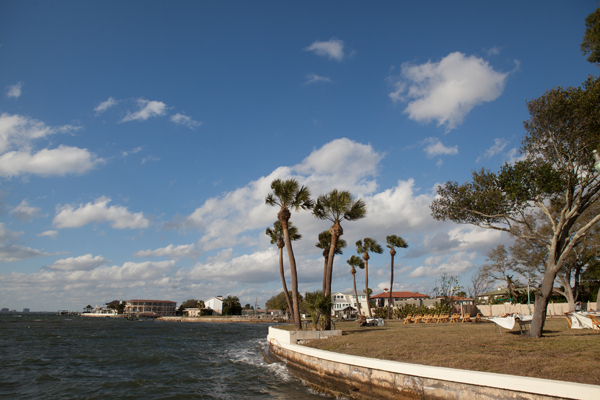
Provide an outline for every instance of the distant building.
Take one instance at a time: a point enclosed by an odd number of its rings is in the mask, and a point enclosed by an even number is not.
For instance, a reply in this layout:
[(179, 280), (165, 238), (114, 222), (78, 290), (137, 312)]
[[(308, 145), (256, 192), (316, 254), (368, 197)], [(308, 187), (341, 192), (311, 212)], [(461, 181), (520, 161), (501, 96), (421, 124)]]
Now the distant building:
[(9, 312), (9, 308), (2, 308), (0, 311), (2, 313), (7, 313)]
[(162, 300), (145, 300), (135, 299), (126, 301), (126, 305), (124, 311), (126, 313), (130, 313), (135, 314), (140, 313), (149, 313), (154, 314), (160, 316), (170, 316), (176, 314), (176, 302), (172, 301)]
[(30, 311), (30, 309), (28, 308), (23, 308), (23, 313), (29, 313)]
[(223, 304), (223, 297), (219, 295), (220, 296), (212, 297), (209, 299), (204, 301), (206, 310), (207, 309), (213, 310), (213, 314), (218, 314), (218, 315), (222, 314)]

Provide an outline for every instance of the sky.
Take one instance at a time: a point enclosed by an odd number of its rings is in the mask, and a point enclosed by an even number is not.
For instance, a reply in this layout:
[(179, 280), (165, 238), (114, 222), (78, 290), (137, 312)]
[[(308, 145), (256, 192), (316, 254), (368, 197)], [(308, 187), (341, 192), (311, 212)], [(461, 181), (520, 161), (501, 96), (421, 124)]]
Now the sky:
[[(597, 1), (459, 2), (259, 1), (142, 1), (3, 1), (0, 7), (0, 308), (39, 310), (77, 310), (115, 300), (156, 299), (177, 301), (234, 295), (243, 303), (260, 305), (281, 291), (277, 247), (270, 244), (264, 230), (275, 222), (278, 210), (264, 203), (273, 179), (295, 179), (310, 189), (313, 199), (334, 189), (347, 190), (368, 205), (365, 219), (341, 223), (348, 246), (335, 260), (333, 291), (351, 291), (352, 277), (346, 260), (356, 253), (355, 241), (370, 236), (383, 245), (388, 234), (402, 236), (410, 246), (396, 254), (394, 289), (430, 294), (443, 273), (457, 276), (465, 288), (491, 248), (511, 240), (506, 235), (465, 225), (435, 221), (429, 208), (438, 186), (448, 181), (468, 182), (474, 169), (496, 170), (517, 158), (528, 114), (526, 103), (555, 87), (577, 86), (599, 71), (580, 52), (586, 17), (598, 7)], [(323, 257), (316, 245), (318, 234), (330, 228), (330, 222), (315, 219), (308, 211), (298, 211), (290, 218), (304, 237), (294, 244), (301, 293), (321, 288)], [(390, 254), (371, 255), (368, 284), (376, 294), (389, 287)], [(357, 286), (364, 289), (364, 270), (356, 274)]]

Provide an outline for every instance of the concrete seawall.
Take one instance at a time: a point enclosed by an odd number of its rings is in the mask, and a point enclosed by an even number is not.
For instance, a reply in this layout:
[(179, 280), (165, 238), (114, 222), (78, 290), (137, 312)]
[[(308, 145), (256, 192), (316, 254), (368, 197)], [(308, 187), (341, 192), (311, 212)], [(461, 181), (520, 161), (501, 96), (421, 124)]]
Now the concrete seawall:
[(506, 399), (570, 399), (593, 400), (600, 399), (600, 386), (550, 380), (421, 365), (381, 360), (342, 354), (310, 348), (296, 344), (300, 340), (309, 338), (300, 338), (297, 334), (306, 332), (292, 332), (270, 327), (265, 358), (269, 361), (284, 361), (291, 373), (316, 390), (334, 396), (341, 396), (354, 399), (454, 399), (458, 400), (475, 399), (493, 400)]

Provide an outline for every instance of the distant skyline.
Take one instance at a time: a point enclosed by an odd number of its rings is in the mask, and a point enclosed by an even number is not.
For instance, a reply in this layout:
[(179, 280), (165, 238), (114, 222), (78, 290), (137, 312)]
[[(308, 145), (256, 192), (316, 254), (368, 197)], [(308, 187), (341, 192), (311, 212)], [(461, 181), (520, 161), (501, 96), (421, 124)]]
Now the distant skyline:
[[(476, 168), (495, 169), (520, 157), (518, 150), (528, 115), (526, 103), (554, 87), (578, 86), (590, 75), (598, 75), (598, 70), (580, 52), (586, 17), (598, 7), (597, 0), (572, 2), (348, 2), (252, 2), (64, 1), (59, 3), (4, 1), (0, 7), (0, 266), (0, 308), (40, 310), (77, 309), (118, 299), (148, 298), (178, 301), (235, 295), (245, 304), (263, 303), (282, 290), (276, 249), (263, 232), (276, 220), (277, 210), (264, 202), (272, 180), (294, 178), (309, 187), (314, 198), (335, 188), (350, 191), (367, 203), (367, 218), (342, 224), (348, 247), (335, 259), (333, 291), (350, 291), (353, 282), (346, 260), (356, 253), (354, 242), (369, 236), (384, 244), (386, 235), (397, 234), (408, 242), (410, 248), (397, 250), (393, 290), (430, 293), (442, 273), (458, 275), (464, 287), (491, 247), (511, 240), (501, 233), (432, 220), (429, 208), (437, 186), (449, 180), (465, 182)], [(331, 226), (306, 212), (292, 212), (292, 220), (304, 238), (294, 243), (301, 293), (321, 288), (323, 259), (316, 245), (318, 234)], [(369, 283), (375, 294), (389, 287), (390, 255), (386, 252), (369, 260)], [(364, 289), (364, 271), (357, 271), (357, 287)]]

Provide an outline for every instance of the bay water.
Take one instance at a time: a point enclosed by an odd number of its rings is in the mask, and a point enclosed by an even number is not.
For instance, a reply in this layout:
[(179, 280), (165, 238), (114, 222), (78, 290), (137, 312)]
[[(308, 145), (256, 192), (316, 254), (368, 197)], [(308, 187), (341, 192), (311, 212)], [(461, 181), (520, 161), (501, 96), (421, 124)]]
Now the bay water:
[(119, 319), (27, 314), (0, 314), (0, 398), (13, 399), (324, 399), (290, 375), (283, 364), (267, 364), (262, 357), (269, 324), (139, 321), (130, 321)]

